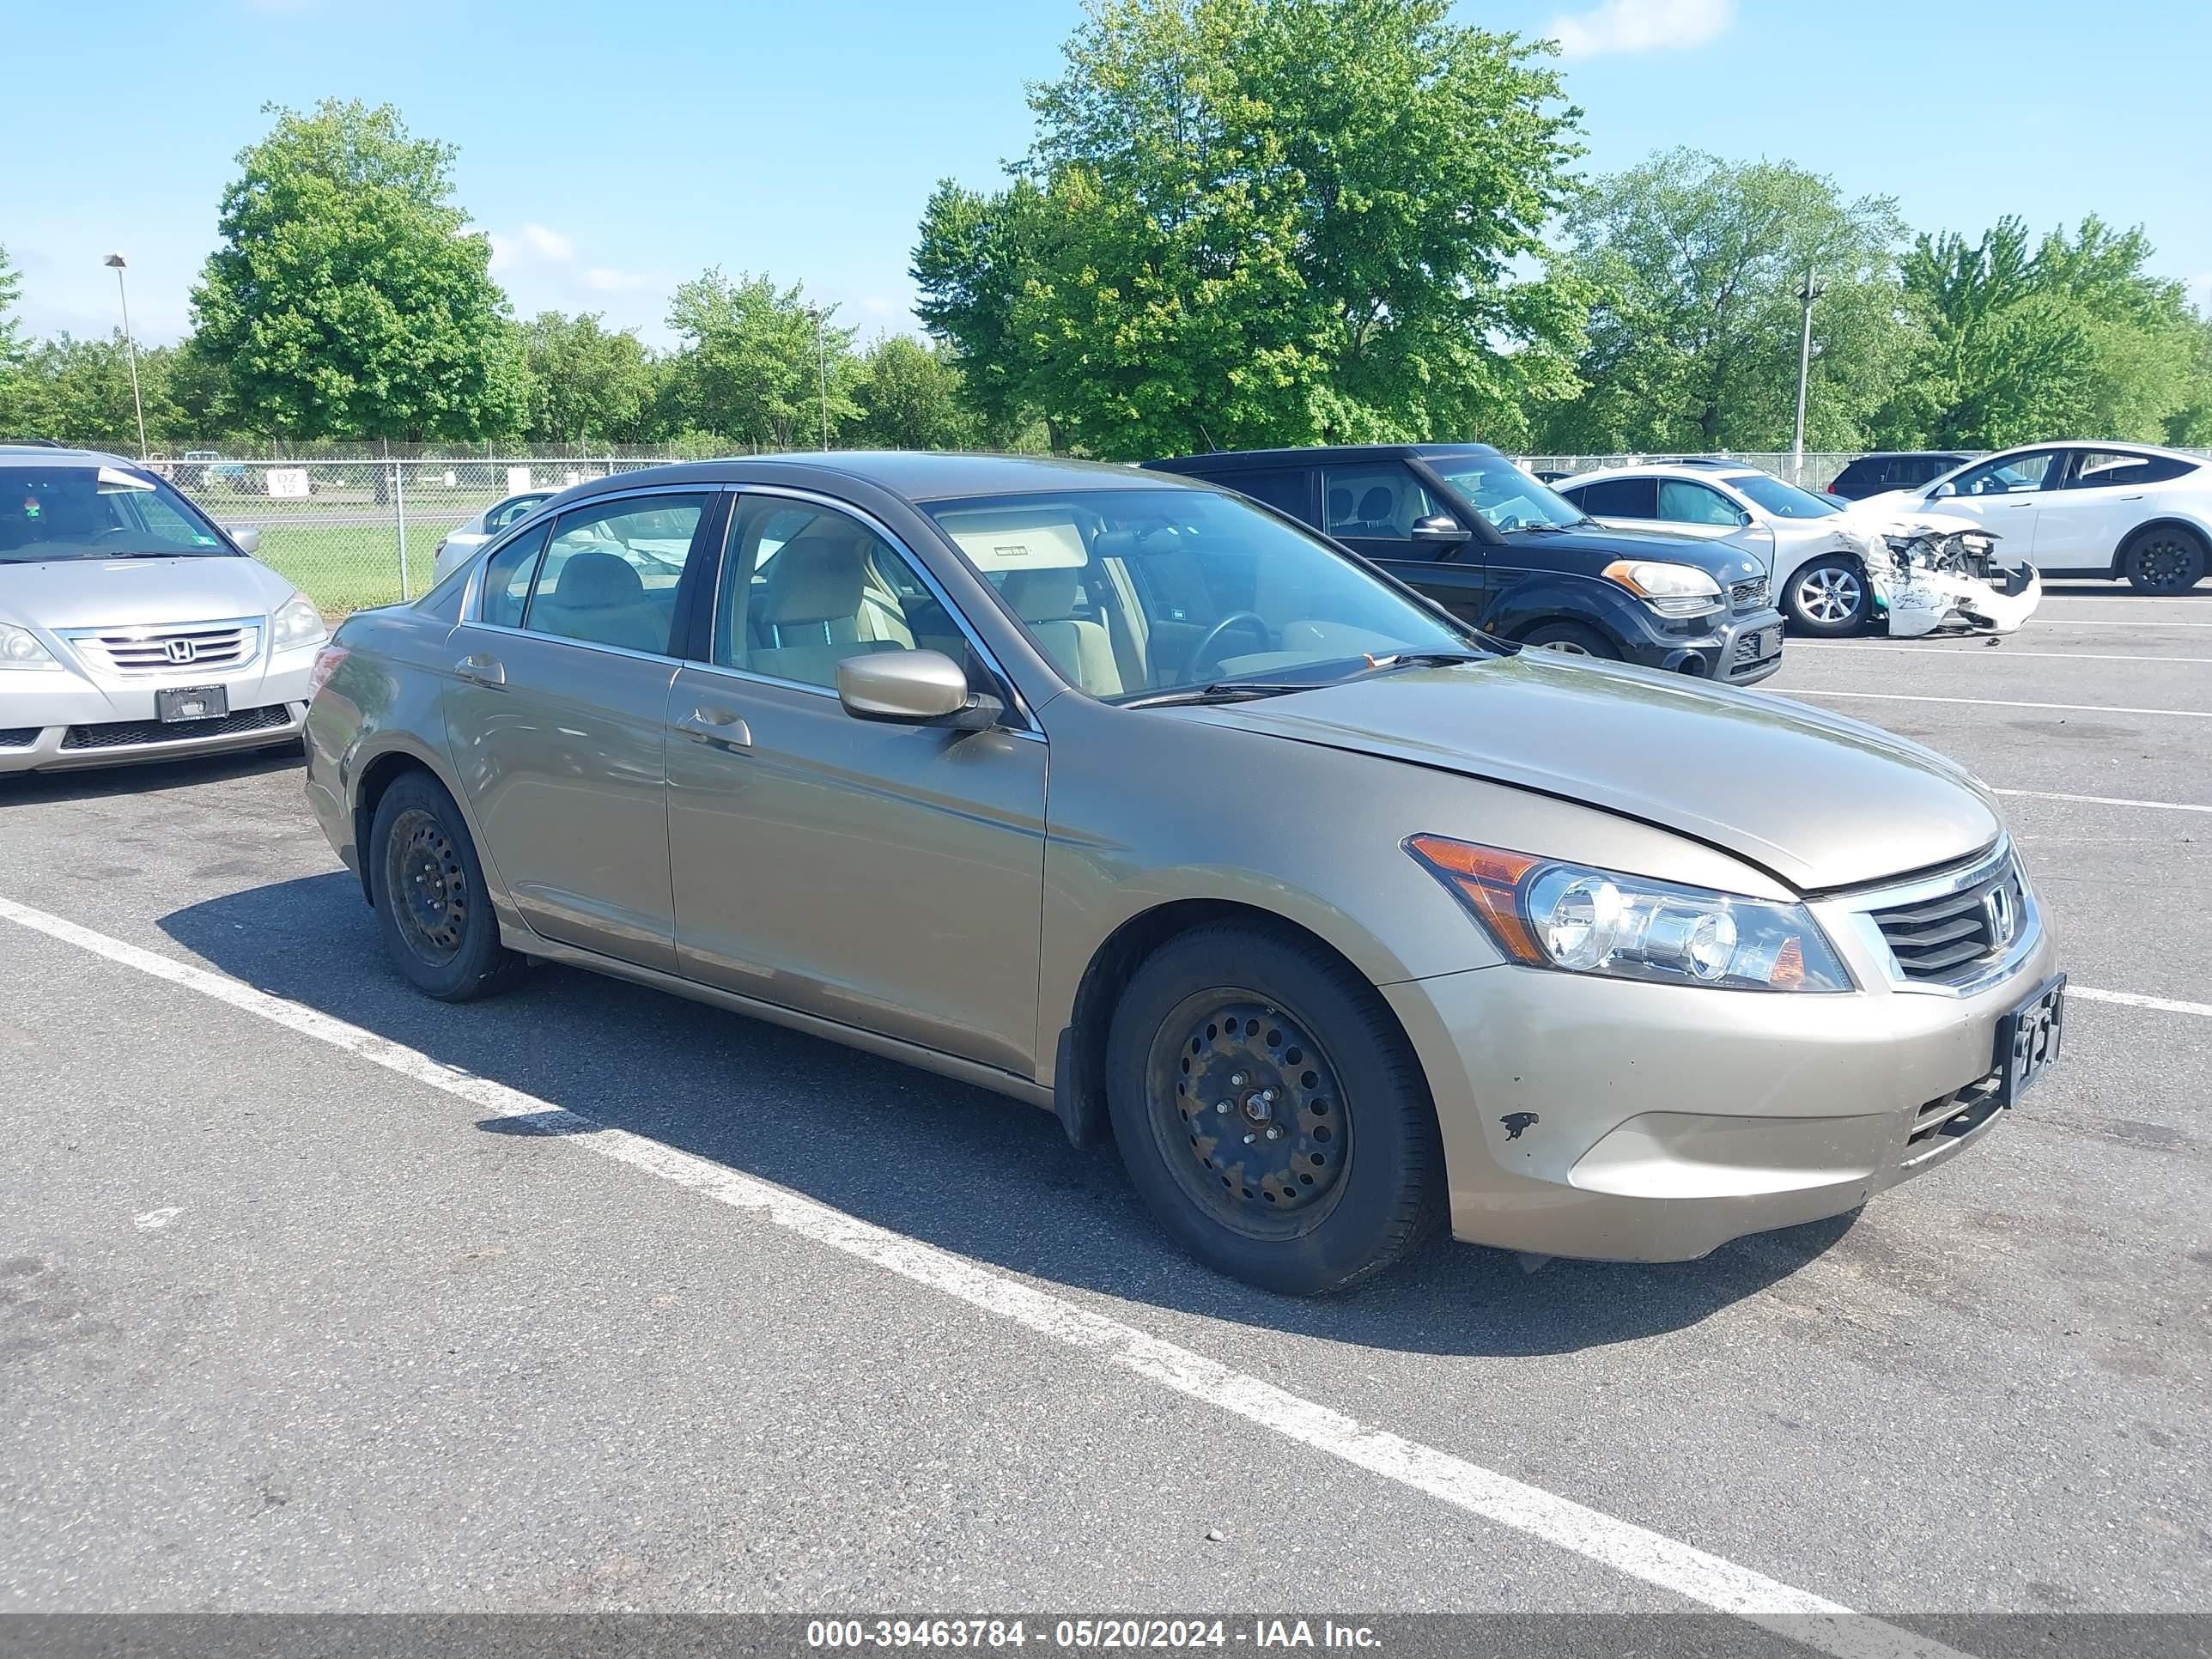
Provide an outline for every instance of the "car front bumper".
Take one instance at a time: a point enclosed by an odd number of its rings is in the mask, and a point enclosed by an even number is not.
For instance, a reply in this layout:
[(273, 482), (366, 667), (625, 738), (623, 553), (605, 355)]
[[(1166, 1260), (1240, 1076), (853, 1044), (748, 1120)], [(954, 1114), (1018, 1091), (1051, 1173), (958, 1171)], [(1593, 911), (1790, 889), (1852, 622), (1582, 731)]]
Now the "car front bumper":
[[(1428, 1074), (1446, 1150), (1452, 1231), (1462, 1240), (1546, 1255), (1633, 1261), (1691, 1260), (1742, 1235), (1833, 1217), (1946, 1161), (1990, 1131), (2002, 1115), (1990, 1088), (2000, 1018), (2051, 976), (2056, 952), (2042, 931), (2003, 979), (1969, 996), (1894, 988), (1875, 964), (1851, 960), (1864, 991), (1831, 995), (1726, 992), (1499, 966), (1383, 988)], [(1850, 959), (1862, 948), (1838, 941)]]
[(1638, 665), (1739, 686), (1754, 684), (1772, 675), (1781, 665), (1784, 621), (1778, 611), (1770, 609), (1737, 613), (1717, 621), (1696, 620), (1686, 622), (1655, 617), (1639, 605), (1634, 611), (1635, 627), (1624, 630), (1621, 641), (1626, 659)]
[[(264, 653), (243, 666), (116, 678), (89, 677), (71, 670), (0, 676), (0, 774), (96, 767), (229, 752), (296, 741), (301, 732), (318, 645)], [(155, 691), (184, 687), (221, 686), (227, 695), (229, 714), (214, 720), (162, 725), (158, 719)]]

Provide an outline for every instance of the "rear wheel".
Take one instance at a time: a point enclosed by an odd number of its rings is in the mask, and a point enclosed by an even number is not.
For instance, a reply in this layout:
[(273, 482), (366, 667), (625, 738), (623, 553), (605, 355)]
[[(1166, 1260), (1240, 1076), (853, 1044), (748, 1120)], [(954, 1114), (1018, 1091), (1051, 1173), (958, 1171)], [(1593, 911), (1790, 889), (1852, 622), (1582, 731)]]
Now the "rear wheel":
[(370, 861), (371, 883), (387, 952), (398, 971), (419, 989), (442, 1000), (461, 1001), (503, 991), (520, 980), (524, 959), (501, 945), (481, 865), (458, 807), (447, 792), (426, 772), (412, 771), (393, 782), (380, 799), (364, 856)]
[(2208, 564), (2205, 543), (2188, 530), (2178, 526), (2155, 526), (2137, 533), (2123, 548), (2119, 567), (2131, 585), (2143, 592), (2162, 594), (2185, 592), (2204, 576)]
[(1856, 560), (1843, 556), (1822, 557), (1800, 568), (1791, 578), (1782, 599), (1790, 623), (1801, 631), (1816, 636), (1838, 637), (1856, 632), (1864, 624), (1870, 612), (1871, 597), (1863, 567)]
[(1207, 1267), (1268, 1290), (1302, 1296), (1335, 1290), (1395, 1262), (1437, 1224), (1444, 1205), (1441, 1147), (1426, 1082), (1406, 1041), (1370, 985), (1318, 947), (1262, 927), (1226, 924), (1197, 929), (1165, 945), (1133, 975), (1113, 1018), (1108, 1044), (1108, 1095), (1117, 1142), (1134, 1186), (1165, 1230)]
[(1561, 621), (1540, 624), (1523, 635), (1520, 642), (1526, 647), (1553, 650), (1565, 654), (1620, 661), (1623, 654), (1614, 644), (1596, 629), (1578, 623)]

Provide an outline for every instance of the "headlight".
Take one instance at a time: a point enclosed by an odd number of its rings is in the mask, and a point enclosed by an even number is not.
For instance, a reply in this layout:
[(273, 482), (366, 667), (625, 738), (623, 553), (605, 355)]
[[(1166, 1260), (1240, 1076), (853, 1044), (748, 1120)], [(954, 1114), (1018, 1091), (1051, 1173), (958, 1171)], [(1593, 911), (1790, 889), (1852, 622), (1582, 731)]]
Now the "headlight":
[(0, 671), (18, 670), (56, 670), (61, 665), (40, 641), (27, 629), (13, 624), (0, 623)]
[(1446, 886), (1512, 960), (1528, 966), (1660, 982), (1742, 990), (1838, 993), (1853, 988), (1849, 974), (1806, 908), (1675, 884), (1422, 834), (1407, 839), (1406, 849)]
[(1601, 574), (1631, 591), (1662, 613), (1672, 616), (1695, 616), (1719, 608), (1721, 589), (1709, 574), (1692, 567), (1657, 561), (1623, 560), (1610, 562)]
[(327, 636), (327, 630), (319, 610), (304, 595), (296, 593), (275, 612), (272, 619), (273, 643), (277, 649), (289, 649), (319, 642)]

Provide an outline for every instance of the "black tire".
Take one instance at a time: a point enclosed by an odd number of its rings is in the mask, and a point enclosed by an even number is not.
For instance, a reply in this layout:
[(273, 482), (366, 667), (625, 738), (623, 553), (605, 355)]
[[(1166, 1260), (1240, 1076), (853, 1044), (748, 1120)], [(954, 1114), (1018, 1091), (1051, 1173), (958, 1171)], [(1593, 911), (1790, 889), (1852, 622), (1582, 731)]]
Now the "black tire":
[(1521, 637), (1520, 643), (1524, 647), (1555, 650), (1565, 654), (1583, 656), (1607, 660), (1621, 660), (1623, 654), (1619, 647), (1597, 629), (1582, 623), (1568, 621), (1555, 621), (1540, 624)]
[(459, 808), (445, 788), (428, 773), (416, 769), (394, 781), (380, 799), (364, 853), (386, 951), (395, 966), (417, 989), (444, 1001), (462, 1001), (505, 992), (520, 979), (525, 959), (502, 946), (480, 862)]
[(1338, 1290), (1396, 1262), (1439, 1224), (1445, 1207), (1442, 1146), (1427, 1083), (1410, 1048), (1375, 990), (1344, 963), (1306, 941), (1265, 927), (1226, 923), (1199, 927), (1162, 945), (1131, 977), (1113, 1014), (1107, 1048), (1107, 1094), (1116, 1139), (1133, 1185), (1160, 1224), (1197, 1260), (1220, 1273), (1273, 1291), (1309, 1296)]
[(1780, 601), (1792, 630), (1817, 637), (1843, 637), (1860, 631), (1872, 613), (1872, 592), (1863, 567), (1857, 559), (1844, 555), (1821, 556), (1796, 570), (1787, 584)]
[(2205, 575), (2208, 563), (2207, 549), (2203, 538), (2182, 526), (2160, 525), (2148, 527), (2134, 534), (2123, 546), (2118, 561), (2119, 572), (2139, 591), (2156, 594), (2172, 594), (2188, 592)]

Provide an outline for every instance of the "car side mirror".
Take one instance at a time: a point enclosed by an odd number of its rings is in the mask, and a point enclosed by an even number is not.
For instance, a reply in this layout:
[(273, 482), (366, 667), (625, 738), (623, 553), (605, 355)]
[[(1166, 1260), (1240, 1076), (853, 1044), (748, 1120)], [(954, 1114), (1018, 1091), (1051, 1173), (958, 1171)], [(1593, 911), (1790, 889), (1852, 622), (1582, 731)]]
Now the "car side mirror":
[(1959, 494), (1957, 483), (1951, 482), (1947, 482), (1937, 485), (1929, 492), (1929, 498), (1932, 500), (1945, 499), (1955, 496)]
[(854, 718), (890, 723), (945, 726), (960, 730), (985, 730), (1000, 724), (1005, 708), (996, 696), (973, 692), (963, 668), (943, 653), (927, 650), (902, 650), (858, 654), (837, 664), (837, 689), (842, 707)]
[(1449, 515), (1435, 514), (1416, 520), (1410, 529), (1411, 538), (1416, 541), (1456, 544), (1468, 540), (1468, 532)]
[(261, 532), (257, 526), (240, 525), (224, 526), (225, 532), (243, 552), (250, 556), (258, 555), (261, 543)]
[(1748, 527), (1755, 522), (1753, 516), (1748, 510), (1740, 507), (1735, 510), (1735, 522), (1738, 527)]

